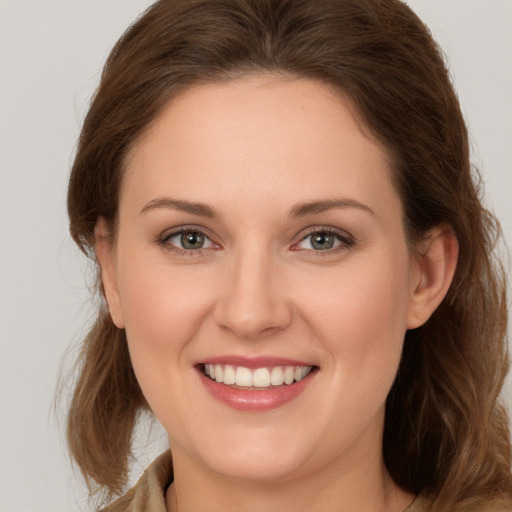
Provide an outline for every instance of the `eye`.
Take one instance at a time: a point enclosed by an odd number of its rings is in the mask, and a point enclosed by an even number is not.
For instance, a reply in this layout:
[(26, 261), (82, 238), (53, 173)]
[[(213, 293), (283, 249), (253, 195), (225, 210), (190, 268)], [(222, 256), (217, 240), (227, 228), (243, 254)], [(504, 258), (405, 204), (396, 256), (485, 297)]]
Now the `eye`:
[(311, 232), (301, 239), (301, 241), (292, 248), (295, 250), (328, 251), (345, 248), (352, 246), (354, 242), (352, 238), (346, 233), (331, 229), (318, 229)]
[(162, 245), (166, 246), (169, 250), (181, 253), (200, 251), (205, 249), (209, 249), (217, 247), (205, 233), (196, 229), (182, 229), (175, 231), (164, 236), (161, 240)]

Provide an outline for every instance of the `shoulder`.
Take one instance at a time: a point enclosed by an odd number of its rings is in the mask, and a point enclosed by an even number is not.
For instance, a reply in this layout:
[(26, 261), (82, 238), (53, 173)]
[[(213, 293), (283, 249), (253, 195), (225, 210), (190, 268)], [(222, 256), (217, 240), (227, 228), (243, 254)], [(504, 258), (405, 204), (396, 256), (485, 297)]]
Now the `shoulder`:
[(402, 512), (426, 512), (430, 510), (432, 502), (425, 497), (419, 496)]
[[(490, 501), (484, 505), (482, 503), (480, 499), (476, 504), (474, 500), (472, 500), (457, 504), (456, 511), (473, 512), (512, 512), (512, 500), (506, 499), (498, 499), (494, 501)], [(434, 505), (433, 501), (423, 496), (419, 496), (403, 512), (431, 512), (434, 510), (439, 510), (439, 508)]]
[(135, 486), (130, 489), (127, 493), (105, 508), (100, 512), (166, 512), (165, 499), (165, 493), (173, 478), (171, 453), (168, 451), (162, 454), (147, 468)]

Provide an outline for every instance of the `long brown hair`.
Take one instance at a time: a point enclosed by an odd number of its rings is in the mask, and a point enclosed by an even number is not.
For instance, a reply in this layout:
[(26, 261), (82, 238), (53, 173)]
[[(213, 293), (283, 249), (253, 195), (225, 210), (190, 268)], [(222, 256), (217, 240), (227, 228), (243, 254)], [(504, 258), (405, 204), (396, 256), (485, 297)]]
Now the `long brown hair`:
[[(460, 248), (457, 270), (447, 297), (424, 326), (407, 332), (401, 365), (387, 403), (383, 450), (386, 464), (395, 481), (410, 492), (430, 494), (434, 510), (474, 510), (493, 499), (512, 497), (511, 452), (506, 414), (497, 401), (507, 369), (505, 273), (493, 255), (500, 229), (494, 217), (481, 206), (477, 175), (471, 170), (467, 130), (442, 56), (426, 27), (408, 7), (399, 0), (159, 0), (130, 27), (113, 49), (104, 68), (101, 82), (84, 123), (69, 184), (68, 206), (71, 235), (82, 250), (94, 261), (94, 228), (100, 215), (115, 229), (119, 189), (126, 159), (146, 127), (177, 92), (193, 84), (224, 80), (254, 72), (271, 72), (323, 81), (350, 98), (364, 127), (386, 147), (392, 157), (395, 183), (404, 204), (406, 233), (412, 243), (433, 227), (446, 222), (454, 229)], [(139, 411), (147, 407), (130, 364), (124, 331), (115, 328), (106, 309), (100, 309), (96, 323), (83, 342), (79, 363), (79, 375), (69, 413), (68, 440), (70, 451), (86, 479), (113, 494), (121, 493), (126, 482), (132, 432)]]

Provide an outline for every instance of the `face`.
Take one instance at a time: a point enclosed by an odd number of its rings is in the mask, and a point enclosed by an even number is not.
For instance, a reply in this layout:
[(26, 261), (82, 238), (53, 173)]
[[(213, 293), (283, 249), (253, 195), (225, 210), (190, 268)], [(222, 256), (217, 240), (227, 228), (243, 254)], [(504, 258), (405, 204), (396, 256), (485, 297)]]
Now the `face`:
[(168, 432), (175, 463), (189, 464), (224, 475), (277, 481), (331, 468), (337, 470), (380, 457), (385, 401), (398, 367), (406, 328), (415, 327), (415, 298), (421, 275), (405, 241), (401, 201), (392, 183), (390, 166), (385, 151), (362, 131), (351, 114), (348, 102), (318, 82), (256, 75), (223, 83), (192, 87), (169, 103), (132, 152), (121, 188), (118, 230), (113, 243), (99, 242), (99, 254), (109, 306), (116, 325), (125, 328), (134, 370), (150, 407)]

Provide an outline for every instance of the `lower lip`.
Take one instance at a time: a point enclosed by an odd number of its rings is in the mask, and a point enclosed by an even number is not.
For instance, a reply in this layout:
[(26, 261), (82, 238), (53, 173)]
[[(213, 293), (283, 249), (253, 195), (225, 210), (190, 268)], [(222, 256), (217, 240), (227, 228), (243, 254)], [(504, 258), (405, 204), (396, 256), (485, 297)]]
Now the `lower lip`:
[(282, 406), (290, 402), (299, 396), (311, 382), (316, 372), (314, 369), (310, 374), (300, 381), (270, 389), (252, 390), (240, 389), (219, 383), (204, 375), (202, 371), (198, 369), (202, 381), (208, 391), (214, 398), (236, 410), (258, 412), (271, 410)]

